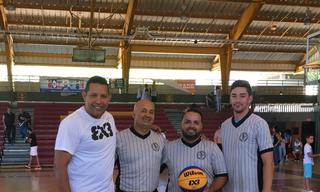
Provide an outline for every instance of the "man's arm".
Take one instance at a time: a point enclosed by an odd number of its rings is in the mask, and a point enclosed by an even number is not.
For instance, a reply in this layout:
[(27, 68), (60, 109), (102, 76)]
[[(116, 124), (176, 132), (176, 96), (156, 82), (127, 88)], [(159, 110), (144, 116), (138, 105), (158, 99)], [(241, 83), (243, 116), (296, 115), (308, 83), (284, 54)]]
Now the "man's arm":
[(227, 175), (222, 175), (224, 176), (215, 177), (214, 180), (211, 185), (207, 191), (210, 192), (216, 192), (220, 190), (226, 183), (228, 179)]
[(272, 184), (274, 168), (273, 155), (273, 151), (268, 151), (270, 152), (266, 152), (261, 155), (262, 160), (263, 164), (263, 192), (271, 192), (272, 190)]
[(55, 151), (54, 161), (55, 173), (56, 179), (58, 187), (60, 192), (71, 192), (69, 181), (69, 177), (68, 175), (67, 168), (68, 164), (72, 157), (73, 156), (69, 153), (64, 151), (56, 150)]

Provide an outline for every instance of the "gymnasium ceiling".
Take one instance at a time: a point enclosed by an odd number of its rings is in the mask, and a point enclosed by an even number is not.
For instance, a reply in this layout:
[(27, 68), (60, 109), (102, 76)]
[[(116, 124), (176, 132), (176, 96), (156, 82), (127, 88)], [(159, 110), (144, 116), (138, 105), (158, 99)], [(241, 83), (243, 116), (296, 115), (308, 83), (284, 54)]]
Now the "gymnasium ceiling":
[[(12, 37), (14, 43), (68, 45), (102, 47), (123, 48), (116, 56), (125, 60), (132, 57), (141, 57), (141, 54), (153, 54), (157, 52), (166, 53), (171, 52), (176, 54), (176, 59), (171, 55), (168, 60), (178, 61), (182, 54), (198, 54), (197, 60), (201, 55), (206, 59), (211, 56), (209, 70), (222, 67), (222, 79), (227, 79), (230, 69), (250, 70), (287, 71), (295, 72), (301, 70), (300, 66), (305, 63), (306, 38), (309, 34), (320, 31), (320, 0), (314, 0), (180, 0), (0, 0), (1, 8), (1, 27), (4, 41), (8, 40), (8, 36)], [(142, 67), (148, 67), (148, 61), (144, 63)]]

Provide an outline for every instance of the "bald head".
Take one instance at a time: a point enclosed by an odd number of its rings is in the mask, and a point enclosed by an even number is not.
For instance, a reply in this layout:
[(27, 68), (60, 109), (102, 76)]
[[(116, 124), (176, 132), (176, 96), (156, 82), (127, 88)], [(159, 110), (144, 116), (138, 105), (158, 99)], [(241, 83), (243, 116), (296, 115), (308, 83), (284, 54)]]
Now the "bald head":
[(150, 129), (154, 121), (154, 117), (155, 109), (154, 103), (148, 100), (140, 100), (135, 104), (133, 112), (134, 124), (134, 128), (139, 128)]

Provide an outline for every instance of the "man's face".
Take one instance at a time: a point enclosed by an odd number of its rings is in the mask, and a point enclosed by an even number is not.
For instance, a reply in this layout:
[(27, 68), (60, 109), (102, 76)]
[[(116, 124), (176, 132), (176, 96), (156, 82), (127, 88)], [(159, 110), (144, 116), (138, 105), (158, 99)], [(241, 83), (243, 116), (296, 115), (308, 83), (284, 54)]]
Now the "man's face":
[(252, 100), (252, 96), (250, 96), (245, 87), (236, 87), (231, 91), (230, 98), (230, 102), (235, 113), (240, 113), (244, 112), (244, 111), (249, 109), (250, 104)]
[(110, 96), (108, 92), (107, 85), (104, 85), (96, 83), (91, 83), (89, 86), (88, 92), (82, 92), (82, 95), (85, 102), (85, 108), (88, 113), (93, 117), (96, 118), (100, 118), (106, 110), (108, 106), (108, 104), (110, 100)]
[(181, 123), (181, 129), (183, 138), (193, 141), (200, 137), (202, 130), (202, 122), (200, 114), (191, 111), (186, 113), (185, 114)]
[(154, 105), (151, 101), (147, 100), (142, 100), (138, 102), (137, 102), (134, 109), (133, 113), (134, 123), (135, 127), (144, 128), (151, 128), (152, 124), (153, 125), (155, 114), (155, 109)]

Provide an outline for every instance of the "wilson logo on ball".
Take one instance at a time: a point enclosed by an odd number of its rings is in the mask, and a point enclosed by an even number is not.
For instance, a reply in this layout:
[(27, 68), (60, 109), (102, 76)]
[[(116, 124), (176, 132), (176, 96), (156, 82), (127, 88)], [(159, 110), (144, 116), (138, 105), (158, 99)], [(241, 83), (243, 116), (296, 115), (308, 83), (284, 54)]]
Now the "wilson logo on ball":
[(207, 176), (205, 172), (201, 168), (193, 166), (191, 166), (182, 170), (179, 176), (178, 177), (178, 184), (182, 191), (185, 192), (201, 192), (205, 190), (207, 185)]

